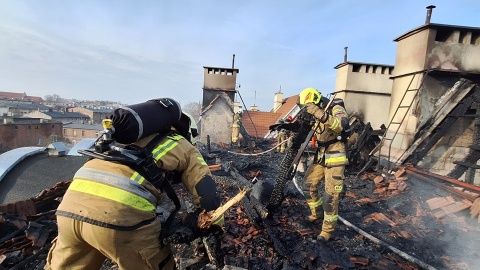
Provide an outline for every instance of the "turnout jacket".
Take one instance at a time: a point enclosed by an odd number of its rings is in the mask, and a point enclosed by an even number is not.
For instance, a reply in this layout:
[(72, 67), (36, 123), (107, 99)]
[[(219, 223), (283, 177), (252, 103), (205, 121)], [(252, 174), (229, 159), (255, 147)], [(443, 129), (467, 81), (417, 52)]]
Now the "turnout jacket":
[[(151, 222), (156, 218), (155, 210), (161, 199), (161, 191), (137, 172), (126, 165), (98, 159), (92, 159), (87, 162), (76, 173), (57, 210), (56, 215), (68, 217), (104, 227), (122, 230), (133, 230)], [(181, 181), (193, 198), (194, 204), (198, 205), (201, 199), (194, 187), (206, 176), (211, 176), (208, 166), (199, 152), (189, 141), (180, 135), (174, 133), (162, 139), (152, 151), (155, 162), (159, 168), (169, 171), (176, 171), (181, 173)], [(157, 134), (153, 134), (134, 143), (141, 147), (145, 147)]]
[(325, 123), (318, 121), (314, 127), (316, 130), (315, 136), (317, 140), (318, 147), (317, 156), (317, 161), (318, 163), (327, 167), (332, 167), (346, 165), (349, 163), (346, 154), (346, 147), (345, 138), (341, 139), (341, 135), (344, 128), (342, 125), (342, 120), (348, 122), (348, 115), (343, 106), (335, 105), (331, 110), (331, 114)]

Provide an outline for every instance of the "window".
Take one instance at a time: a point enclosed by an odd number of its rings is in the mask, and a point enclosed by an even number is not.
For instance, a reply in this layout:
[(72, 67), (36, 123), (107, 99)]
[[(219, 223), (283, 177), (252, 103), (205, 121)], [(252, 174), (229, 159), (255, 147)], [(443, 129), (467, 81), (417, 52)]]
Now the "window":
[(67, 130), (65, 129), (63, 129), (63, 132), (64, 136), (67, 135)]
[(18, 130), (18, 126), (16, 124), (14, 127), (15, 130)]
[(86, 131), (82, 130), (82, 137), (85, 137), (85, 132)]

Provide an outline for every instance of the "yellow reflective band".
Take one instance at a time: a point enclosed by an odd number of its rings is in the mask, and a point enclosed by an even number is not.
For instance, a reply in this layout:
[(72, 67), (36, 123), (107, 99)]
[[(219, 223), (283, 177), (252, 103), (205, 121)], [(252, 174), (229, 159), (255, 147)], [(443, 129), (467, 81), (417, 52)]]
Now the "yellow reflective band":
[(146, 211), (151, 212), (156, 210), (156, 206), (151, 203), (146, 199), (142, 197), (120, 189), (116, 188), (112, 186), (92, 181), (85, 180), (81, 179), (75, 179), (70, 185), (68, 189), (108, 199), (134, 208), (142, 211)]
[(172, 139), (177, 141), (183, 138), (184, 137), (178, 134), (174, 134), (172, 135), (167, 136)]
[(321, 198), (315, 202), (310, 202), (306, 203), (308, 204), (310, 208), (315, 208), (321, 205), (322, 205), (323, 201), (322, 202), (322, 198)]
[(167, 153), (179, 144), (175, 141), (171, 140), (168, 140), (163, 143), (164, 144), (159, 145), (152, 151), (152, 155), (153, 155), (155, 161), (157, 161)]
[(337, 191), (342, 191), (343, 187), (344, 186), (339, 185), (341, 186), (336, 185), (335, 187), (334, 185), (334, 190)]
[(146, 179), (137, 172), (133, 172), (135, 173), (129, 178), (132, 180), (140, 184), (142, 184), (144, 181)]
[(329, 128), (332, 130), (334, 130), (339, 126), (340, 122), (338, 119), (339, 118), (333, 118), (333, 122), (330, 126)]
[(197, 158), (200, 162), (202, 165), (207, 165), (207, 164), (204, 160), (202, 156), (197, 156)]
[(345, 112), (342, 108), (338, 108), (334, 110), (332, 110), (332, 114), (334, 115), (346, 113)]
[(338, 220), (338, 215), (329, 215), (325, 214), (324, 217), (324, 221), (330, 222), (334, 222)]
[(345, 161), (347, 161), (347, 157), (345, 156), (339, 156), (341, 157), (336, 157), (326, 158), (325, 162), (328, 163), (347, 162)]

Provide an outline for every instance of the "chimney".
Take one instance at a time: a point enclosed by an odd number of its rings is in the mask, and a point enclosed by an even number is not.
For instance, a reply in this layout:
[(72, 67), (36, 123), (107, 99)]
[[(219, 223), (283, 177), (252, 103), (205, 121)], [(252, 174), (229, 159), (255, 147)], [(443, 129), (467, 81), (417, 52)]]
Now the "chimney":
[(258, 108), (258, 106), (254, 105), (250, 107), (250, 110), (253, 111), (259, 111)]
[(348, 53), (348, 47), (344, 47), (344, 52), (345, 50), (344, 57), (344, 63), (347, 63), (348, 56), (347, 51)]
[(234, 114), (238, 113), (239, 111), (240, 113), (241, 106), (239, 102), (234, 102)]
[(425, 22), (426, 25), (430, 24), (430, 23), (432, 12), (433, 9), (437, 7), (433, 5), (428, 6), (426, 7), (427, 9), (427, 14)]
[(283, 94), (280, 89), (280, 91), (276, 93), (275, 93), (274, 97), (274, 101), (273, 112), (275, 112), (280, 108), (283, 103)]

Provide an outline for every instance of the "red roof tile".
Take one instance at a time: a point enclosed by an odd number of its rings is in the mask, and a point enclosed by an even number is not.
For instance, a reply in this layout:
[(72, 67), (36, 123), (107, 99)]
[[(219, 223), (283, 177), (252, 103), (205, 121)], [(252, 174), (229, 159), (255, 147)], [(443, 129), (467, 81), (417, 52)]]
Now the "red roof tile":
[(249, 135), (253, 137), (262, 138), (266, 136), (269, 131), (269, 126), (275, 124), (277, 120), (281, 115), (280, 113), (267, 112), (255, 111), (250, 111), (246, 110), (248, 111), (243, 111), (242, 116), (242, 123)]
[(285, 118), (292, 109), (296, 104), (298, 99), (298, 95), (295, 95), (284, 99), (281, 106), (277, 110), (275, 113), (279, 113), (281, 115), (275, 120), (279, 121), (278, 120)]
[(38, 102), (42, 102), (44, 101), (41, 97), (31, 96), (26, 95), (26, 93), (22, 93), (6, 92), (1, 92), (0, 90), (0, 99), (20, 100), (28, 100)]

